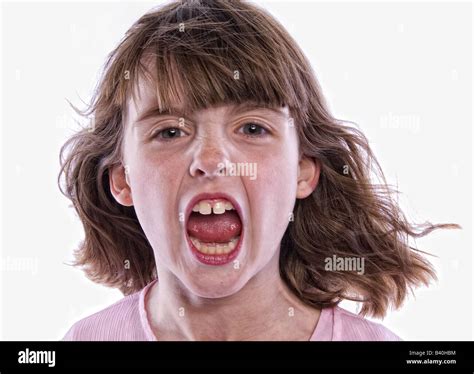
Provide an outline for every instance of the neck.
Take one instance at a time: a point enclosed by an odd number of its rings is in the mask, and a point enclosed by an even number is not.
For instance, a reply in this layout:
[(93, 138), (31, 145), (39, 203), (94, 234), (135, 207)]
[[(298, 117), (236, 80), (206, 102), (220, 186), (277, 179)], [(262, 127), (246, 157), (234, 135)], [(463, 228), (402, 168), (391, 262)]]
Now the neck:
[(306, 305), (293, 294), (284, 283), (279, 274), (278, 252), (266, 267), (248, 281), (246, 285), (238, 292), (230, 296), (219, 298), (202, 298), (190, 293), (174, 275), (164, 269), (158, 269), (159, 280), (150, 291), (147, 303), (152, 328), (159, 340), (308, 340), (312, 334), (319, 317), (320, 311)]

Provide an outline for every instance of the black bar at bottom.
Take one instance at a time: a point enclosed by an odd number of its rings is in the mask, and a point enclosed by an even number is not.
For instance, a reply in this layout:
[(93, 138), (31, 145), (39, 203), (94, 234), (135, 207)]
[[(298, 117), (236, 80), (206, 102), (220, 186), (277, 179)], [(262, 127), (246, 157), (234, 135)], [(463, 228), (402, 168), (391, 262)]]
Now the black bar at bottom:
[(125, 369), (134, 371), (165, 368), (187, 368), (191, 369), (208, 368), (233, 369), (245, 368), (312, 369), (401, 369), (405, 372), (455, 372), (474, 373), (474, 342), (37, 342), (13, 341), (0, 343), (0, 374), (6, 374), (20, 372), (64, 372), (89, 369)]

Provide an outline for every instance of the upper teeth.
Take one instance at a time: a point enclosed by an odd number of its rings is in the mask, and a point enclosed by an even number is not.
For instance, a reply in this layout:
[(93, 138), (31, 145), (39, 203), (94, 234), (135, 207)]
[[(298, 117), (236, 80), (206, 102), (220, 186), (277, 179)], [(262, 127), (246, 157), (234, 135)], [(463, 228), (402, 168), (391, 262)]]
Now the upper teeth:
[(194, 212), (198, 212), (204, 215), (208, 215), (212, 213), (217, 214), (223, 214), (227, 210), (231, 210), (235, 209), (232, 204), (232, 203), (226, 200), (202, 200), (195, 205), (192, 210)]

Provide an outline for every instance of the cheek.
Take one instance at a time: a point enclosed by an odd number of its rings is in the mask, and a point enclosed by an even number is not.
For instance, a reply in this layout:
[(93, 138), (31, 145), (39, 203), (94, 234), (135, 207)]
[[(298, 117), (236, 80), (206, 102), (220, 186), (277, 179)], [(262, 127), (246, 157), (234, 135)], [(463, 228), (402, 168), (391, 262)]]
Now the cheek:
[(294, 207), (295, 201), (297, 181), (297, 156), (290, 150), (286, 150), (282, 148), (277, 152), (261, 157), (257, 165), (257, 178), (253, 181), (247, 180), (246, 185), (250, 200), (250, 204), (252, 224), (252, 232), (255, 240), (264, 245), (268, 244), (275, 248), (279, 243), (290, 221), (290, 217)]
[(132, 190), (132, 194), (135, 210), (140, 223), (148, 239), (154, 248), (160, 251), (173, 251), (172, 246), (177, 241), (175, 236), (179, 234), (180, 224), (176, 196), (182, 176), (182, 169), (184, 164), (176, 157), (159, 158), (149, 155), (144, 155), (136, 154), (130, 165), (130, 171)]
[(134, 203), (136, 198), (141, 202), (146, 203), (150, 203), (158, 199), (158, 202), (169, 202), (166, 198), (167, 194), (176, 192), (175, 186), (179, 183), (181, 176), (187, 171), (184, 170), (185, 164), (180, 153), (176, 152), (172, 154), (160, 153), (156, 151), (153, 145), (144, 145), (141, 149), (137, 147), (132, 158), (130, 160), (130, 172), (133, 177), (132, 186), (132, 192), (134, 199)]
[[(170, 201), (166, 199), (166, 195), (176, 190), (173, 187), (179, 182), (179, 164), (172, 159), (162, 161), (144, 158), (137, 158), (137, 162), (130, 166), (130, 171), (132, 186), (132, 194), (135, 206), (141, 207), (146, 204), (158, 205), (157, 204), (163, 205), (163, 202)], [(167, 209), (164, 205), (162, 209)]]

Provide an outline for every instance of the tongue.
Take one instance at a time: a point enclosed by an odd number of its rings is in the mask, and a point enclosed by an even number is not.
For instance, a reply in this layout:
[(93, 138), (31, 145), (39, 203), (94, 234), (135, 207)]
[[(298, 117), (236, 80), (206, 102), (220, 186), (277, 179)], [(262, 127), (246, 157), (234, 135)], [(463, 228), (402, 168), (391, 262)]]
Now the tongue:
[(203, 242), (209, 242), (224, 243), (228, 242), (233, 238), (239, 235), (241, 231), (241, 222), (238, 215), (235, 211), (231, 210), (219, 215), (216, 214), (204, 215), (194, 212), (190, 216), (187, 226), (188, 234), (193, 237), (194, 237)]

